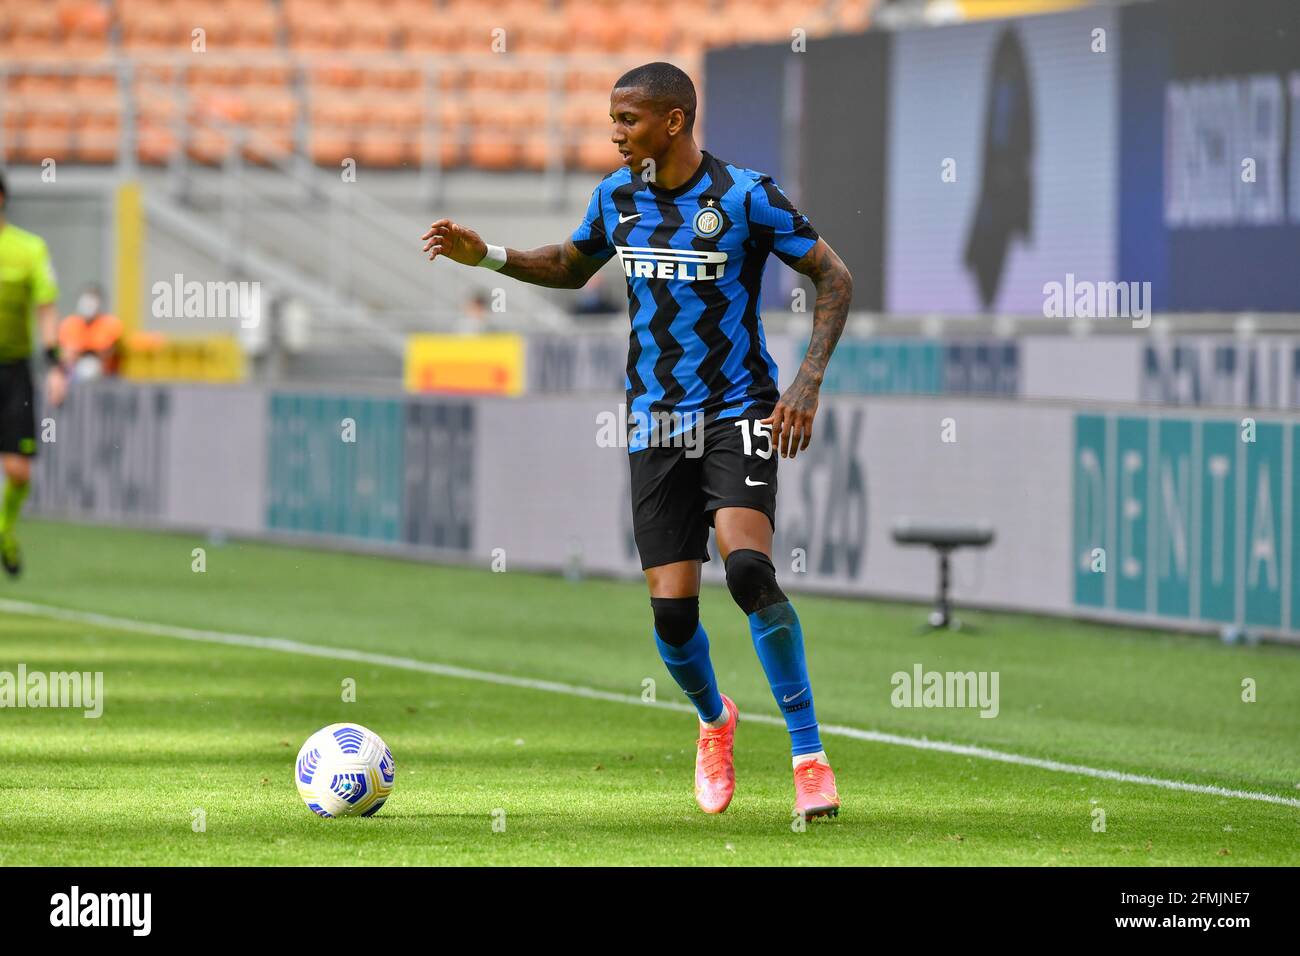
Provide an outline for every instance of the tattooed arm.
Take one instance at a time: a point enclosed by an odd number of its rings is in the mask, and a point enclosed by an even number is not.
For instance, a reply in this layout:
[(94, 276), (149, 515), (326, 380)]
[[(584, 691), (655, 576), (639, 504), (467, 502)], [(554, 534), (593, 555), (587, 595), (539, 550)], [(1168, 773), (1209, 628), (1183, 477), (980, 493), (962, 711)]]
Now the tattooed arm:
[(507, 250), (507, 264), (500, 269), (500, 273), (522, 281), (554, 288), (578, 289), (583, 287), (595, 272), (604, 264), (604, 260), (589, 257), (580, 252), (569, 238), (560, 244), (545, 246), (530, 250)]
[[(498, 272), (509, 277), (545, 287), (575, 289), (583, 287), (595, 272), (604, 264), (604, 260), (583, 255), (569, 238), (562, 243), (525, 250), (508, 249), (506, 263)], [(461, 264), (476, 266), (487, 252), (486, 243), (472, 230), (446, 218), (433, 223), (422, 237), (426, 242), (424, 249), (431, 261), (441, 254)]]
[(794, 380), (764, 423), (772, 425), (774, 447), (778, 447), (782, 457), (794, 458), (799, 451), (807, 448), (812, 436), (812, 423), (817, 410), (819, 393), (826, 367), (843, 330), (852, 298), (853, 280), (846, 266), (824, 239), (820, 239), (792, 268), (812, 279), (817, 293), (810, 344)]

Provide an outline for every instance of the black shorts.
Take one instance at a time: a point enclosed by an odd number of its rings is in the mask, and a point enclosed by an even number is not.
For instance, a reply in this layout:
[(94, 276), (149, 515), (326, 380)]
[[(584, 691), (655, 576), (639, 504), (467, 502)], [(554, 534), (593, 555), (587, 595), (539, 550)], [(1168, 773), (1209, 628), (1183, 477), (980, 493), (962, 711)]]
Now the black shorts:
[(27, 360), (0, 362), (0, 453), (34, 456), (37, 448), (33, 380)]
[(686, 560), (708, 561), (708, 532), (719, 507), (746, 507), (763, 512), (775, 528), (778, 454), (771, 441), (770, 426), (754, 426), (770, 413), (770, 408), (750, 409), (738, 417), (716, 419), (705, 424), (697, 448), (673, 447), (670, 441), (629, 453), (634, 536), (643, 569)]

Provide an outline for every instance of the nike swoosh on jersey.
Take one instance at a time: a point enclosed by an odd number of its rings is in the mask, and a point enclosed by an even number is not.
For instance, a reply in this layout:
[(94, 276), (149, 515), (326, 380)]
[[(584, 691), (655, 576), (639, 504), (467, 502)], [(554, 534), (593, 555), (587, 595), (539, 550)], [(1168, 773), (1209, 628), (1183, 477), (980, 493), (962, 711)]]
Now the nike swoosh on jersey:
[(643, 214), (637, 213), (625, 216), (620, 214), (618, 220), (620, 224), (624, 223), (633, 219), (638, 218)]

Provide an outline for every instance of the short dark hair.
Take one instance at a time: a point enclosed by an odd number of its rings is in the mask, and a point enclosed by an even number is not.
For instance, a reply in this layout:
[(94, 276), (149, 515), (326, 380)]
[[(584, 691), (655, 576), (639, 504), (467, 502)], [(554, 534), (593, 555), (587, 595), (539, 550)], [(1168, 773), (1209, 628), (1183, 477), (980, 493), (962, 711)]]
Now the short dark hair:
[(615, 84), (615, 88), (640, 88), (666, 112), (674, 108), (681, 108), (685, 117), (685, 127), (688, 132), (693, 129), (697, 103), (695, 87), (689, 75), (675, 65), (665, 62), (652, 62), (635, 68), (622, 75)]

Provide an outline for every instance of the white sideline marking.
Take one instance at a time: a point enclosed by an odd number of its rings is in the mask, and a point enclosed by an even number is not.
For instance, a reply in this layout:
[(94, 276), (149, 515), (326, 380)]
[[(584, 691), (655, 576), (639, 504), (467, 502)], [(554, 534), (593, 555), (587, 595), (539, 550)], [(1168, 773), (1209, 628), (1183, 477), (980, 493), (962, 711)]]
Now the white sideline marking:
[[(308, 644), (292, 640), (188, 628), (0, 598), (0, 611), (176, 639), (252, 648), (330, 659), (344, 660), (598, 700), (696, 714), (694, 706), (679, 702), (645, 703), (639, 696), (605, 691), (557, 682), (519, 677), (375, 653)], [(958, 755), (1119, 782), (1155, 786), (1171, 790), (1256, 801), (1300, 808), (1300, 799), (1166, 779), (1049, 760), (984, 748), (822, 723), (819, 728), (822, 734)], [(784, 720), (765, 714), (746, 714), (746, 721), (785, 728)]]

